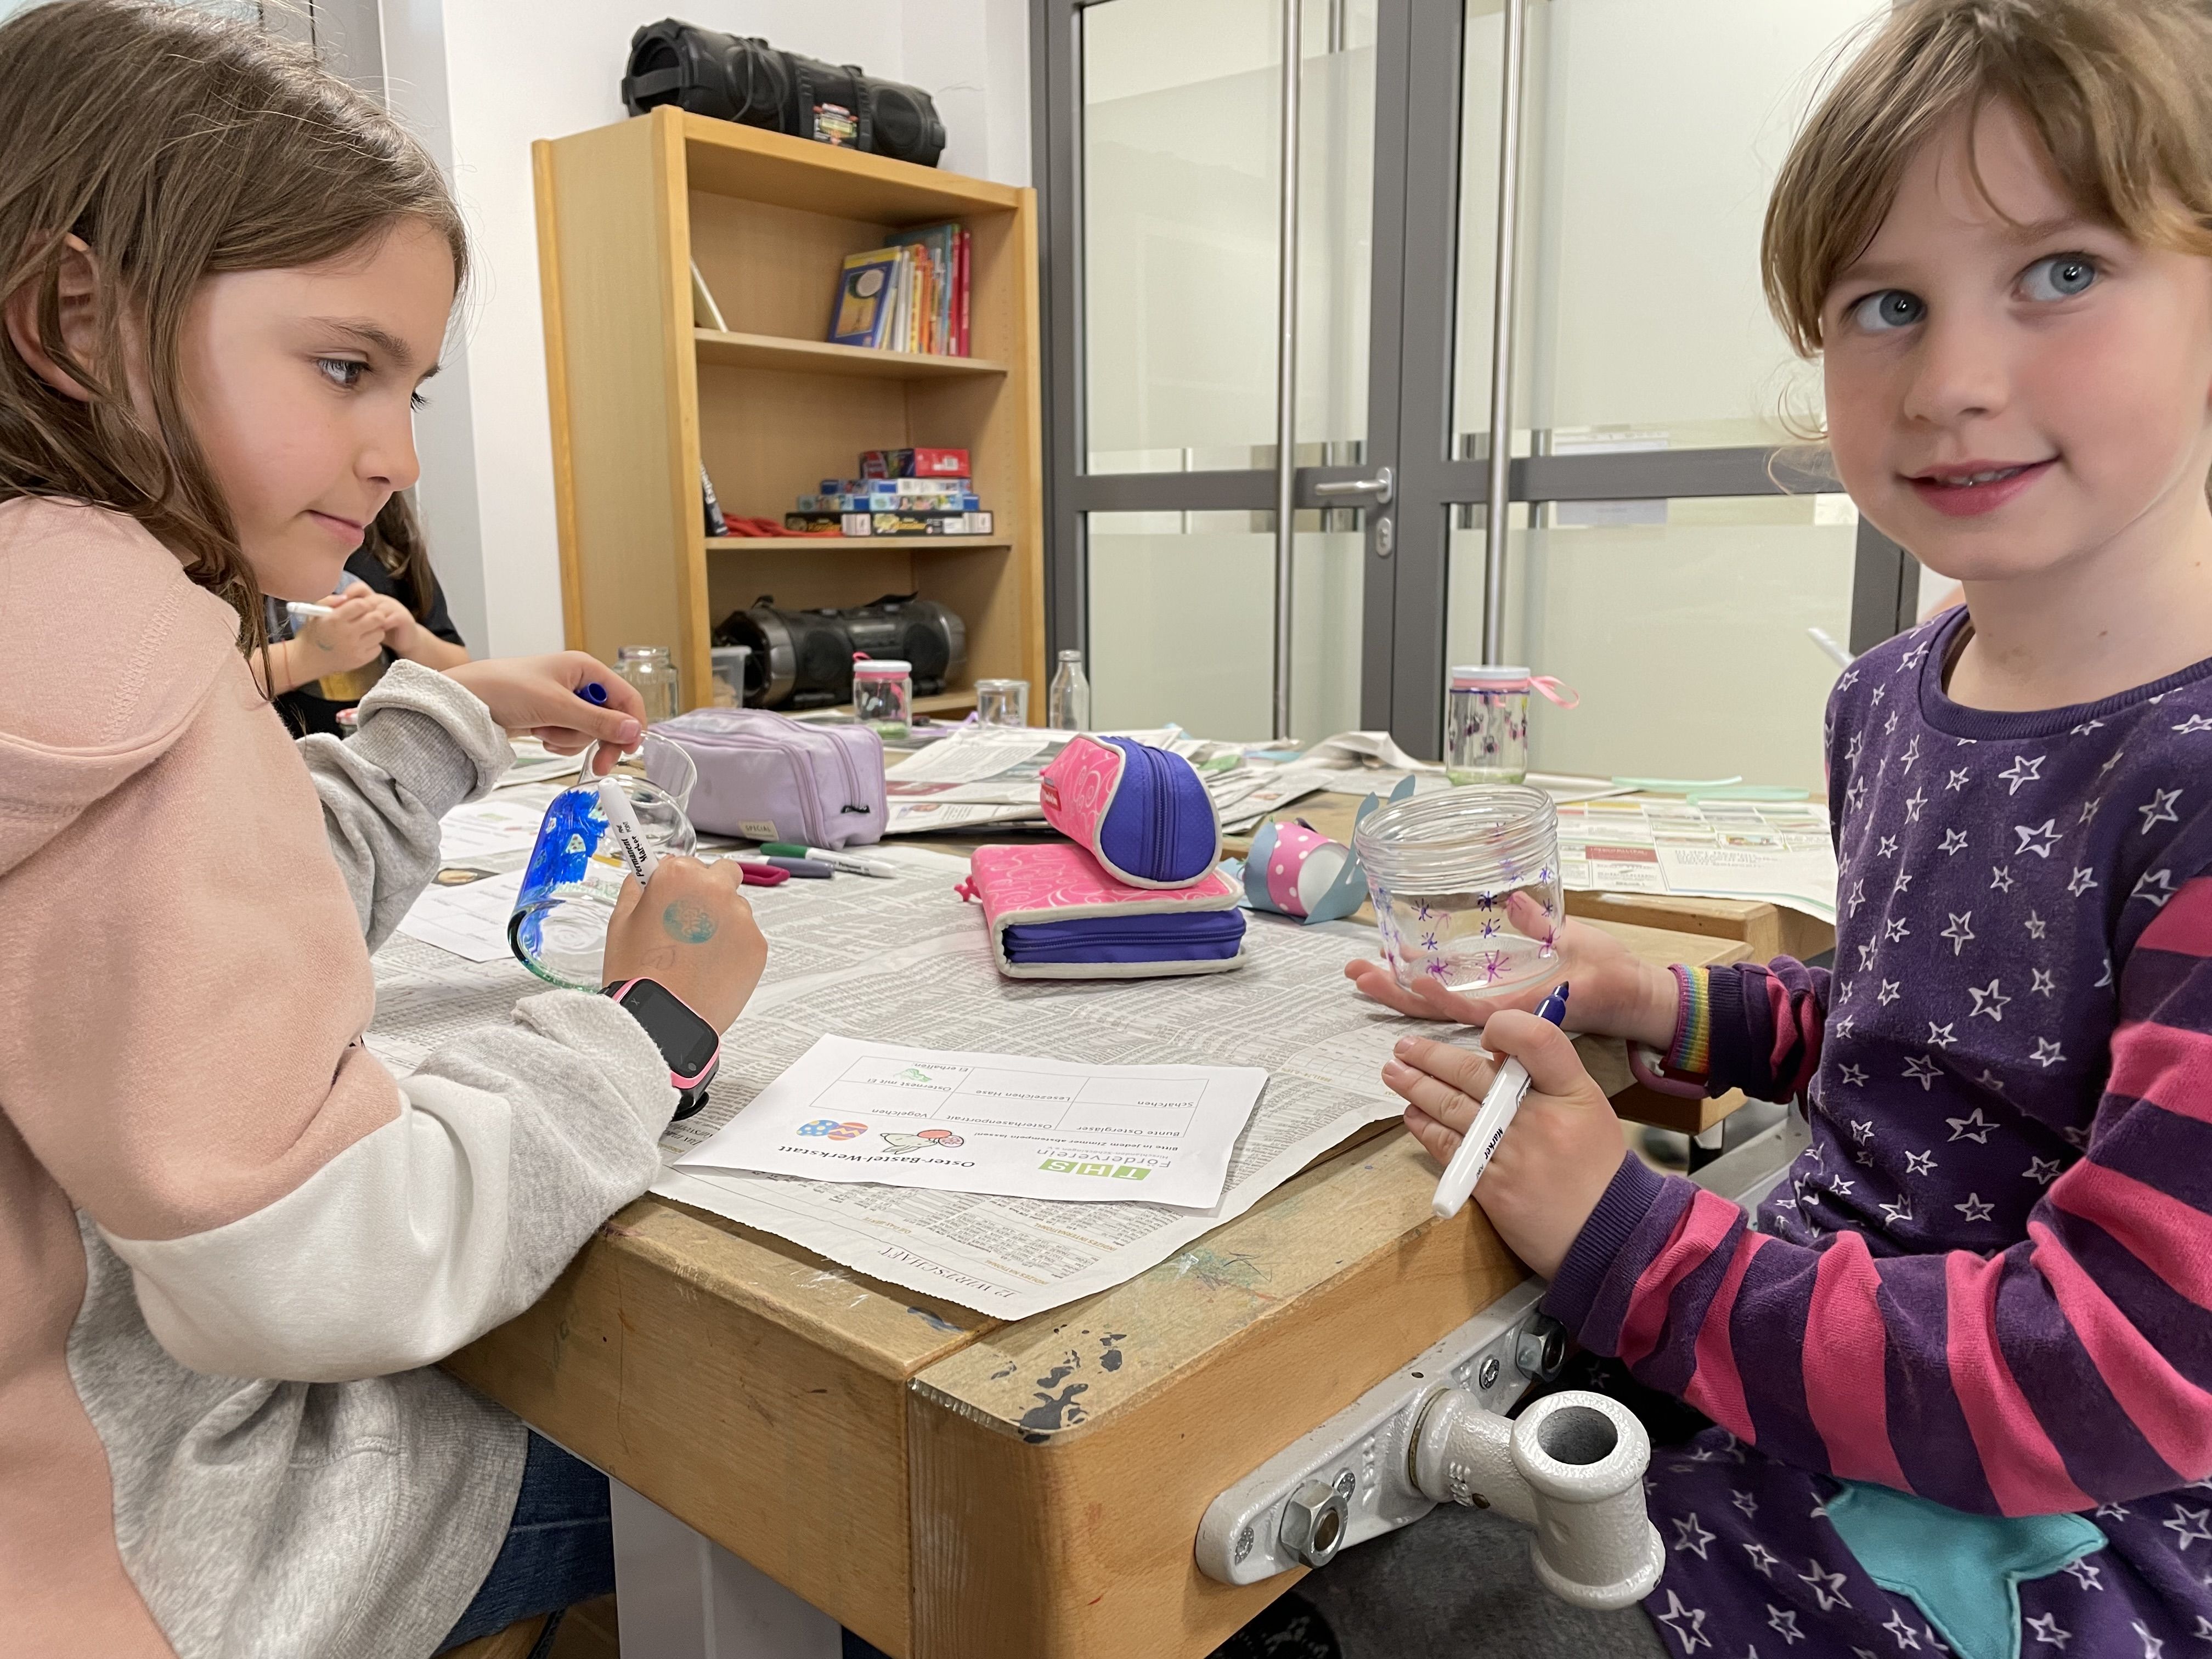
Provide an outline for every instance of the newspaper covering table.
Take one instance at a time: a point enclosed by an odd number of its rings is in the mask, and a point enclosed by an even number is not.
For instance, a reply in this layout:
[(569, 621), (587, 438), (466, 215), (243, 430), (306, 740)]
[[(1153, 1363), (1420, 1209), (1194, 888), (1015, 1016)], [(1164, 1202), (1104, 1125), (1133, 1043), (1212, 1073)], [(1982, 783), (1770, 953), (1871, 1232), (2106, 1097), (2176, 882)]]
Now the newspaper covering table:
[(1565, 804), (1558, 808), (1562, 881), (1571, 890), (1767, 900), (1834, 923), (1837, 872), (1826, 806), (1818, 802), (1610, 800)]
[[(906, 872), (895, 881), (842, 878), (748, 891), (771, 948), (769, 977), (724, 1040), (722, 1069), (708, 1106), (663, 1139), (667, 1159), (702, 1142), (827, 1032), (921, 1047), (1044, 1053), (1100, 1064), (1200, 1063), (1264, 1066), (1270, 1082), (1232, 1151), (1222, 1200), (1209, 1210), (991, 1197), (760, 1175), (698, 1174), (665, 1166), (653, 1191), (787, 1239), (851, 1269), (1012, 1320), (1045, 1310), (1133, 1278), (1245, 1209), (1366, 1124), (1398, 1116), (1401, 1104), (1378, 1079), (1394, 1042), (1416, 1027), (1351, 993), (1341, 965), (1370, 946), (1360, 930), (1302, 927), (1281, 917), (1252, 916), (1248, 967), (1223, 975), (1120, 981), (1005, 981), (994, 969), (979, 912), (951, 892), (964, 862), (910, 848), (881, 849)], [(503, 1015), (519, 997), (545, 988), (513, 961), (471, 963), (417, 940), (395, 938), (376, 957), (380, 999), (368, 1045), (398, 1071), (410, 1070), (441, 1042)]]

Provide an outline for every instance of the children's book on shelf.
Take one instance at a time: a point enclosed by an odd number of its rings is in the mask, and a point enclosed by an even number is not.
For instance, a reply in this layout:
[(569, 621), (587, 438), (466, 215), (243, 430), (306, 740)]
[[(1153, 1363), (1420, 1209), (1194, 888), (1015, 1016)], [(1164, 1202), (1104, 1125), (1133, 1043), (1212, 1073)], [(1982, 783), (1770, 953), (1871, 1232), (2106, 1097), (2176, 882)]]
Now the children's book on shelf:
[(964, 227), (951, 222), (895, 232), (885, 247), (846, 257), (830, 335), (832, 343), (931, 355), (968, 356), (970, 239)]

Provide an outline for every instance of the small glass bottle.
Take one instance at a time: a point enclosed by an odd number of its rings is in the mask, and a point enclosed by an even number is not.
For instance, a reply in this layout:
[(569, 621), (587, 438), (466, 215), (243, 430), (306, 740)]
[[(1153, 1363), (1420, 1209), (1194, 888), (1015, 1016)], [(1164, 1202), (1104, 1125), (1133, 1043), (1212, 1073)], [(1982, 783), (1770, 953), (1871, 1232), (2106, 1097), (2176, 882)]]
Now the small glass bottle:
[(910, 736), (912, 714), (911, 665), (906, 660), (875, 659), (856, 655), (854, 665), (854, 710), (858, 720), (887, 739), (902, 740)]
[(1083, 732), (1090, 729), (1091, 689), (1082, 666), (1082, 652), (1066, 648), (1059, 653), (1059, 666), (1048, 689), (1048, 724), (1052, 729), (1067, 732)]
[(644, 721), (649, 725), (675, 718), (680, 706), (675, 668), (669, 649), (664, 647), (626, 646), (618, 647), (615, 667), (617, 674), (637, 690), (644, 704)]
[(1528, 771), (1529, 695), (1534, 678), (1526, 666), (1481, 665), (1451, 668), (1446, 722), (1445, 764), (1449, 782), (1455, 785), (1521, 782)]

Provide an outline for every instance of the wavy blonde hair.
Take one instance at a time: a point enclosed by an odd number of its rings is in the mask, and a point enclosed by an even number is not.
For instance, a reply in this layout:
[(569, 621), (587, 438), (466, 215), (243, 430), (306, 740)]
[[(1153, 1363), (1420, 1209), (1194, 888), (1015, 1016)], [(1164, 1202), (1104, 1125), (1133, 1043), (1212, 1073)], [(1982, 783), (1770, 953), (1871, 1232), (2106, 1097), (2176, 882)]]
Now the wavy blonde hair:
[(1863, 253), (1886, 218), (1912, 157), (1950, 119), (2002, 100), (2019, 112), (2041, 139), (2058, 181), (2079, 210), (2142, 244), (2212, 256), (2212, 6), (2204, 0), (1905, 0), (1842, 70), (1799, 132), (1775, 184), (1765, 219), (1761, 253), (1765, 291), (1774, 315), (1797, 352), (1810, 358), (1823, 348), (1822, 305), (1837, 276)]
[[(179, 331), (198, 283), (219, 272), (307, 266), (343, 254), (409, 218), (427, 222), (449, 246), (459, 287), (468, 263), (463, 222), (433, 161), (391, 116), (307, 54), (248, 25), (149, 0), (49, 0), (0, 26), (0, 297), (33, 285), (40, 344), (92, 396), (84, 403), (56, 392), (15, 351), (0, 345), (0, 495), (78, 499), (131, 515), (179, 556), (191, 579), (237, 609), (246, 649), (265, 641), (262, 598), (179, 400)], [(88, 245), (98, 272), (100, 337), (88, 361), (63, 345), (59, 294), (67, 233)], [(142, 418), (125, 391), (135, 374), (145, 387), (151, 419)]]

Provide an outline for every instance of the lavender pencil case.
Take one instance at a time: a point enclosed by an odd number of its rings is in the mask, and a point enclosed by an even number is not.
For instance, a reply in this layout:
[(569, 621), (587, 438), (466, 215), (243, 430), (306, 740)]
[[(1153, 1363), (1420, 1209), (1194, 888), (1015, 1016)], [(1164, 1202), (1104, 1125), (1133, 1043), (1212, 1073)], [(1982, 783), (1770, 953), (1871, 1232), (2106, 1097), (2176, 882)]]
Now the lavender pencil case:
[(690, 754), (698, 775), (687, 810), (696, 827), (703, 831), (763, 842), (781, 841), (834, 850), (878, 842), (887, 820), (884, 752), (881, 737), (864, 726), (817, 726), (761, 708), (701, 708), (654, 725), (652, 731), (675, 742)]
[(957, 890), (963, 896), (981, 900), (999, 971), (1010, 977), (1085, 979), (1154, 977), (1227, 971), (1243, 965), (1245, 918), (1238, 906), (1240, 889), (1216, 870), (1195, 884), (1169, 890), (1131, 887), (1115, 880), (1080, 847), (1054, 844), (981, 847), (972, 856), (970, 877)]
[(1181, 756), (1125, 738), (1078, 736), (1073, 738), (1042, 774), (1041, 801), (1047, 821), (1091, 854), (1109, 878), (1132, 887), (1176, 888), (1201, 880), (1220, 859), (1220, 828), (1212, 798), (1194, 768)]

